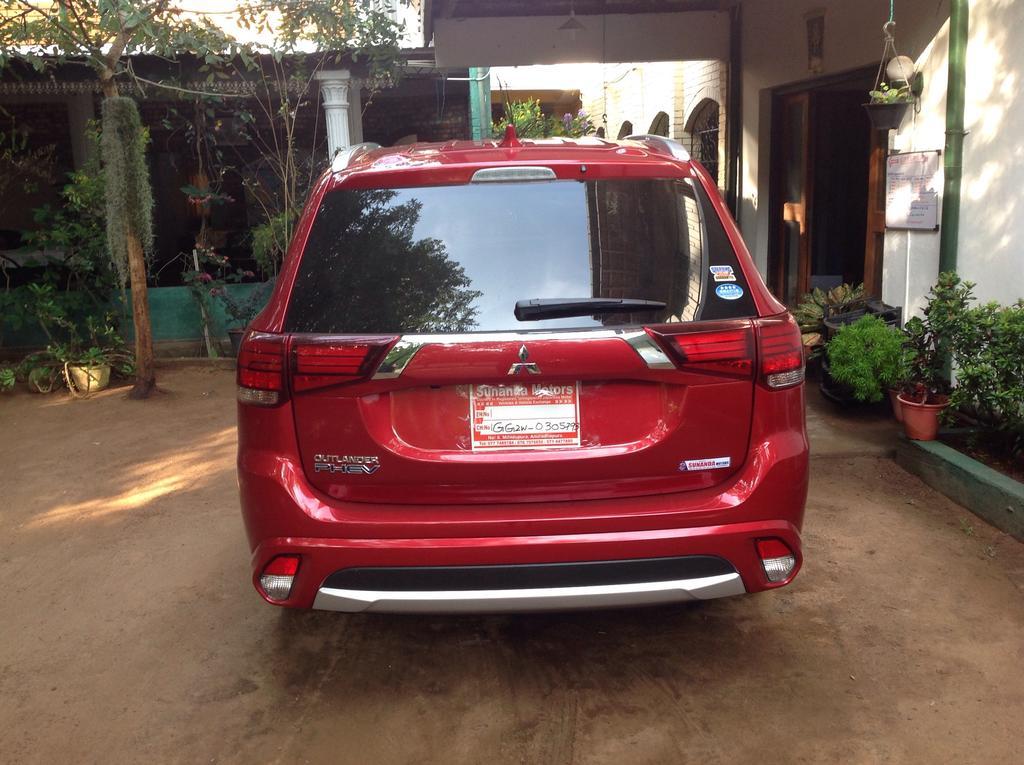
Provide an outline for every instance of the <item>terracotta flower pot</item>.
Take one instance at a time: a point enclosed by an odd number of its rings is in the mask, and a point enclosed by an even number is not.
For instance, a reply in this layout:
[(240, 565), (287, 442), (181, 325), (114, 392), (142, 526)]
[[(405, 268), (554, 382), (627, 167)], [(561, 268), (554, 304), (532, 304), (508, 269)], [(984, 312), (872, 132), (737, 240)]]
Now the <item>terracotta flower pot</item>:
[(933, 403), (922, 403), (900, 394), (898, 398), (902, 411), (904, 428), (907, 438), (914, 440), (928, 441), (935, 440), (939, 427), (938, 419), (940, 414), (948, 405), (948, 401), (943, 397), (936, 397), (941, 399)]
[(901, 423), (904, 421), (902, 407), (899, 398), (899, 391), (896, 389), (889, 389), (888, 394), (895, 420)]

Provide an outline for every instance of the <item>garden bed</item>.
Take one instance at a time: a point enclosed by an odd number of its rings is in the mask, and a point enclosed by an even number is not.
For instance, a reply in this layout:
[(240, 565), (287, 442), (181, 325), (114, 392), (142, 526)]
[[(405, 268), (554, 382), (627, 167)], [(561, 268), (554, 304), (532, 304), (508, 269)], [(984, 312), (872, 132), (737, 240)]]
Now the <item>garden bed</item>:
[(901, 467), (919, 477), (924, 483), (965, 507), (996, 527), (1024, 542), (1024, 484), (997, 470), (940, 441), (915, 441), (900, 437), (895, 458)]
[(939, 437), (940, 441), (955, 450), (993, 469), (1014, 480), (1024, 483), (1024, 462), (1019, 458), (1015, 458), (984, 442), (982, 435), (973, 430), (957, 430), (953, 431), (941, 431)]

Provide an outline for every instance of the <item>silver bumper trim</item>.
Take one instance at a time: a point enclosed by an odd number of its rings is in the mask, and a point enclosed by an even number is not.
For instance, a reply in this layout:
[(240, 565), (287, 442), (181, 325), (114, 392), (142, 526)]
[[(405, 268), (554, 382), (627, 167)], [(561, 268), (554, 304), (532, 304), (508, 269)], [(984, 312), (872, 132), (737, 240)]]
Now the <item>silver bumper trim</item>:
[(348, 612), (413, 613), (483, 613), (583, 609), (649, 605), (707, 599), (743, 594), (745, 590), (738, 572), (713, 576), (669, 581), (571, 587), (527, 589), (431, 591), (377, 591), (324, 588), (319, 589), (313, 605), (314, 609)]

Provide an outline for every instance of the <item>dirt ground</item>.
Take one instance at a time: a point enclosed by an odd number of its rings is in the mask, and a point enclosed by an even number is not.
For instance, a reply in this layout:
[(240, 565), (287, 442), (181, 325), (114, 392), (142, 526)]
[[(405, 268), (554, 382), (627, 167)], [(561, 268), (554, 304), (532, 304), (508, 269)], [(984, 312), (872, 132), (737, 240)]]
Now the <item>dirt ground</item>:
[(0, 757), (3, 763), (241, 762), (424, 763), (577, 763), (916, 762), (1013, 763), (1024, 758), (1024, 552), (1022, 546), (928, 489), (883, 457), (815, 456), (805, 531), (806, 566), (793, 586), (777, 592), (679, 607), (587, 613), (488, 617), (401, 617), (282, 612), (263, 603), (252, 589), (235, 487), (233, 378), (231, 372), (189, 367), (162, 373), (166, 394), (151, 402), (129, 402), (121, 389), (82, 402), (22, 393), (0, 397)]

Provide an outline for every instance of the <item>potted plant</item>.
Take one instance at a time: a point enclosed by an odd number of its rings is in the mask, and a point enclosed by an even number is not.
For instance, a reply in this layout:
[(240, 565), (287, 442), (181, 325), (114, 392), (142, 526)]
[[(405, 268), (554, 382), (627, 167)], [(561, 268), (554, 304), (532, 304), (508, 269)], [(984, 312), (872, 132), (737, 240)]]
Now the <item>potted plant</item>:
[(864, 307), (865, 295), (863, 284), (843, 284), (826, 290), (815, 288), (804, 296), (800, 304), (794, 309), (793, 314), (801, 330), (806, 359), (809, 361), (820, 356), (824, 347), (824, 339), (826, 335), (825, 319), (829, 316)]
[(16, 374), (14, 368), (5, 366), (0, 368), (0, 392), (9, 392), (15, 387), (16, 381)]
[(904, 330), (909, 351), (909, 371), (906, 383), (898, 397), (903, 413), (903, 423), (907, 437), (916, 440), (934, 440), (937, 436), (940, 416), (949, 404), (950, 387), (947, 370), (955, 348), (968, 320), (971, 286), (961, 280), (955, 273), (947, 272), (939, 275), (938, 282), (931, 288), (928, 301), (921, 317), (914, 317), (907, 322)]
[(877, 89), (869, 92), (870, 102), (864, 105), (874, 129), (879, 130), (889, 130), (896, 129), (900, 126), (909, 106), (915, 99), (908, 84), (892, 86), (885, 82), (880, 82)]
[(245, 328), (259, 312), (266, 303), (269, 292), (273, 284), (272, 280), (257, 286), (246, 298), (238, 298), (232, 295), (225, 286), (218, 287), (213, 294), (221, 300), (230, 322), (227, 330), (234, 355), (237, 356)]
[(108, 387), (113, 370), (123, 376), (134, 375), (134, 359), (112, 324), (112, 315), (108, 315), (105, 321), (99, 322), (92, 316), (86, 318), (87, 339), (83, 340), (75, 324), (67, 322), (68, 338), (65, 342), (52, 342), (46, 349), (32, 353), (23, 360), (18, 368), (18, 374), (26, 379), (30, 390), (40, 393), (51, 393), (62, 378), (73, 395), (85, 396)]
[(909, 358), (902, 333), (878, 317), (870, 314), (863, 316), (852, 324), (841, 327), (827, 346), (830, 373), (834, 381), (848, 389), (854, 400), (864, 403), (876, 403), (882, 400), (886, 393), (906, 380), (909, 370)]
[(47, 394), (53, 391), (60, 376), (60, 364), (49, 349), (28, 354), (16, 368), (16, 376), (25, 380), (31, 392)]

